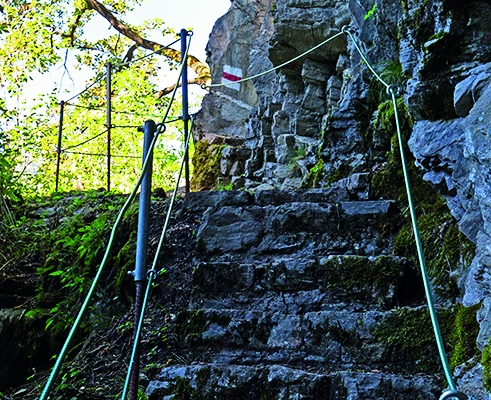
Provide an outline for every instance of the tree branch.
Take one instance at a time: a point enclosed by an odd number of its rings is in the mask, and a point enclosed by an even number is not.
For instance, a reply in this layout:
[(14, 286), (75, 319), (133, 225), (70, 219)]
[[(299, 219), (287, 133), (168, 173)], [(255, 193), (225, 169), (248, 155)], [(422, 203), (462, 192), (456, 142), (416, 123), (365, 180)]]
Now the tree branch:
[[(157, 51), (164, 56), (179, 63), (181, 58), (181, 53), (175, 49), (167, 48), (160, 44), (146, 39), (142, 37), (116, 18), (103, 4), (96, 0), (86, 0), (88, 8), (96, 11), (103, 17), (119, 32), (133, 41), (139, 46), (152, 51)], [(193, 56), (189, 54), (187, 63), (190, 68), (197, 74), (196, 83), (204, 83), (209, 84), (211, 80), (209, 66)]]
[[(159, 99), (164, 96), (172, 92), (176, 86), (177, 85), (172, 85), (172, 86), (165, 88), (161, 90), (156, 93), (156, 98)], [(203, 81), (197, 78), (193, 79), (189, 79), (188, 81), (188, 84), (197, 84), (201, 85), (203, 82)], [(180, 82), (177, 87), (181, 87), (182, 85)]]

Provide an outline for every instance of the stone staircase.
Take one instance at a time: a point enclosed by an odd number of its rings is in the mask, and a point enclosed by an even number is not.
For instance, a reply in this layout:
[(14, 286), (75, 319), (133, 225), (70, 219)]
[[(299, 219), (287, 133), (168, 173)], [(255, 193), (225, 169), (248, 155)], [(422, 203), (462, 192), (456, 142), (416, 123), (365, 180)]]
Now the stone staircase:
[(443, 385), (436, 352), (430, 343), (423, 354), (413, 354), (410, 346), (402, 344), (405, 335), (431, 336), (431, 326), (417, 327), (407, 323), (408, 319), (419, 319), (427, 313), (418, 271), (404, 259), (394, 256), (391, 249), (394, 235), (403, 221), (396, 205), (393, 201), (352, 201), (343, 187), (328, 190), (233, 192), (199, 192), (186, 195), (186, 209), (201, 221), (197, 236), (197, 250), (192, 273), (193, 291), (188, 308), (177, 313), (170, 324), (173, 337), (180, 344), (175, 351), (179, 362), (163, 369), (147, 388), (149, 399), (371, 399), (437, 399)]

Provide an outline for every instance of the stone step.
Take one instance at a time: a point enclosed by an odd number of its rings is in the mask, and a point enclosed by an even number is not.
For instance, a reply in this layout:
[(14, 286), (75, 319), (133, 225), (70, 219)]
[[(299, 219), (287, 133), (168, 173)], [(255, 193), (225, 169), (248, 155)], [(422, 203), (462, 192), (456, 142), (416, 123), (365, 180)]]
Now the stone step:
[[(252, 254), (285, 254), (298, 252), (324, 254), (343, 254), (347, 253), (365, 255), (385, 254), (390, 253), (390, 238), (399, 223), (397, 218), (392, 218), (399, 212), (392, 201), (358, 201), (336, 203), (294, 202), (271, 206), (250, 205), (244, 206), (223, 206), (219, 208), (208, 208), (197, 234), (197, 251), (207, 257), (233, 253), (240, 254), (246, 258)], [(350, 229), (344, 229), (348, 225)]]
[(185, 207), (188, 211), (196, 213), (203, 212), (209, 208), (218, 209), (227, 206), (234, 206), (238, 207), (251, 205), (264, 206), (277, 206), (288, 203), (308, 202), (315, 203), (329, 203), (334, 204), (342, 202), (346, 202), (350, 200), (348, 191), (344, 188), (332, 188), (330, 189), (285, 190), (260, 190), (255, 192), (243, 191), (212, 191), (190, 192), (186, 194), (185, 201)]
[(339, 371), (328, 373), (304, 371), (284, 365), (241, 365), (202, 364), (186, 366), (171, 366), (164, 368), (156, 378), (151, 381), (146, 391), (149, 400), (183, 398), (191, 400), (204, 399), (267, 399), (284, 400), (291, 399), (314, 400), (320, 399), (327, 400), (393, 400), (425, 400), (435, 398), (440, 394), (437, 382), (434, 376), (428, 375), (410, 376), (382, 373), (378, 371), (356, 372)]
[[(191, 309), (176, 313), (168, 329), (177, 353), (182, 352), (200, 362), (210, 363), (254, 365), (261, 364), (286, 364), (300, 368), (326, 371), (343, 370), (378, 370), (401, 373), (438, 372), (440, 365), (429, 317), (426, 307), (405, 308), (389, 311), (364, 311), (338, 304), (327, 310), (308, 312), (287, 310), (287, 313), (229, 309)], [(442, 323), (452, 321), (453, 315), (451, 310), (441, 309), (440, 315)]]
[(297, 297), (308, 297), (303, 303), (310, 303), (311, 307), (318, 308), (323, 304), (342, 301), (351, 304), (371, 304), (385, 308), (396, 306), (420, 304), (424, 301), (422, 283), (417, 271), (403, 258), (386, 255), (382, 256), (336, 255), (304, 258), (299, 256), (285, 255), (254, 260), (251, 264), (237, 261), (219, 262), (198, 262), (193, 271), (193, 301), (202, 304), (224, 300), (222, 305), (226, 308), (252, 305), (257, 308), (256, 299), (263, 298), (267, 293), (284, 298), (293, 298), (295, 293), (300, 293)]

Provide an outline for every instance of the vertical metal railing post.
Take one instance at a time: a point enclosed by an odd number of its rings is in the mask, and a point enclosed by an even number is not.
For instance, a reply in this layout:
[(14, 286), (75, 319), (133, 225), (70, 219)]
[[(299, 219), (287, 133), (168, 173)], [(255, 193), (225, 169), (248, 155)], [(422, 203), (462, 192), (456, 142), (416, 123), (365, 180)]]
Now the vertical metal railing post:
[[(188, 101), (188, 84), (187, 61), (186, 50), (187, 52), (187, 42), (188, 32), (186, 29), (182, 29), (180, 33), (181, 43), (181, 61), (185, 66), (182, 71), (182, 75), (181, 79), (182, 85), (182, 117), (184, 125), (184, 142), (186, 144), (189, 133), (189, 124)], [(189, 158), (188, 149), (186, 148), (184, 153), (185, 171), (185, 188), (186, 192), (190, 192), (189, 175)]]
[(112, 68), (111, 63), (106, 63), (106, 115), (107, 137), (107, 191), (110, 191), (111, 159), (111, 127), (112, 123), (111, 119), (111, 74)]
[[(137, 237), (136, 258), (136, 262), (134, 274), (134, 279), (136, 287), (134, 318), (134, 331), (133, 340), (138, 342), (137, 329), (141, 316), (144, 293), (144, 283), (147, 281), (146, 270), (148, 243), (151, 186), (152, 174), (152, 154), (150, 156), (147, 169), (144, 173), (139, 198), (139, 213)], [(136, 400), (138, 396), (139, 370), (140, 353), (137, 346), (134, 362), (130, 368), (132, 368), (130, 382), (130, 400)], [(145, 122), (144, 131), (143, 158), (143, 162), (145, 160), (156, 131), (156, 125), (154, 121), (150, 120)]]
[(58, 133), (57, 154), (56, 179), (55, 188), (55, 192), (58, 192), (59, 182), (60, 165), (61, 157), (61, 150), (62, 140), (63, 124), (64, 110), (65, 102), (61, 100), (60, 105), (60, 111), (59, 126)]

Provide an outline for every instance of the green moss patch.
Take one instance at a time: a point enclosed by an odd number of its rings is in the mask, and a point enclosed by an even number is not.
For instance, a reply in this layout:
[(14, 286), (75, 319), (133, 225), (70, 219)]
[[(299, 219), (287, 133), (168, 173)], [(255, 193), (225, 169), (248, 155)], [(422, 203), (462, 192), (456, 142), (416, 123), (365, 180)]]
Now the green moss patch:
[(226, 147), (226, 145), (220, 144), (211, 144), (206, 140), (200, 140), (195, 145), (194, 155), (192, 160), (193, 168), (193, 175), (190, 184), (191, 189), (196, 191), (203, 190), (210, 190), (216, 186), (220, 167), (220, 158), (222, 150)]
[(388, 256), (383, 256), (372, 259), (366, 257), (356, 256), (343, 256), (341, 257), (330, 257), (325, 261), (323, 271), (325, 285), (327, 290), (340, 290), (349, 293), (350, 299), (373, 301), (378, 299), (385, 302), (390, 302), (390, 298), (393, 297), (400, 280), (403, 276), (405, 268), (403, 260), (398, 259)]
[[(419, 372), (432, 373), (441, 372), (441, 366), (429, 312), (425, 306), (420, 308), (402, 308), (392, 313), (382, 320), (372, 331), (375, 340), (384, 345), (383, 361), (391, 366), (392, 371), (403, 371), (413, 373)], [(444, 309), (437, 312), (444, 342), (448, 344), (451, 338), (455, 316), (455, 310)]]
[(479, 331), (479, 324), (476, 315), (481, 304), (477, 304), (470, 307), (458, 306), (454, 322), (454, 327), (451, 340), (452, 346), (449, 359), (451, 369), (469, 360), (479, 353), (476, 342)]
[[(414, 159), (406, 144), (405, 151), (410, 182), (418, 220), (418, 224), (428, 270), (438, 295), (450, 299), (454, 299), (460, 294), (452, 273), (465, 269), (474, 257), (475, 247), (459, 230), (457, 222), (450, 213), (445, 200), (432, 185), (422, 179), (422, 172), (415, 166)], [(394, 111), (392, 102), (385, 102), (380, 105), (376, 125), (382, 130), (392, 135), (391, 148), (385, 168), (372, 176), (371, 183), (372, 191), (374, 198), (384, 198), (395, 199), (399, 202), (406, 217), (405, 223), (395, 238), (394, 247), (394, 253), (407, 258), (415, 265), (419, 265), (413, 232), (409, 214), (407, 195), (404, 179), (394, 117)], [(412, 121), (402, 99), (398, 99), (399, 112), (404, 141), (406, 142), (411, 131)]]

